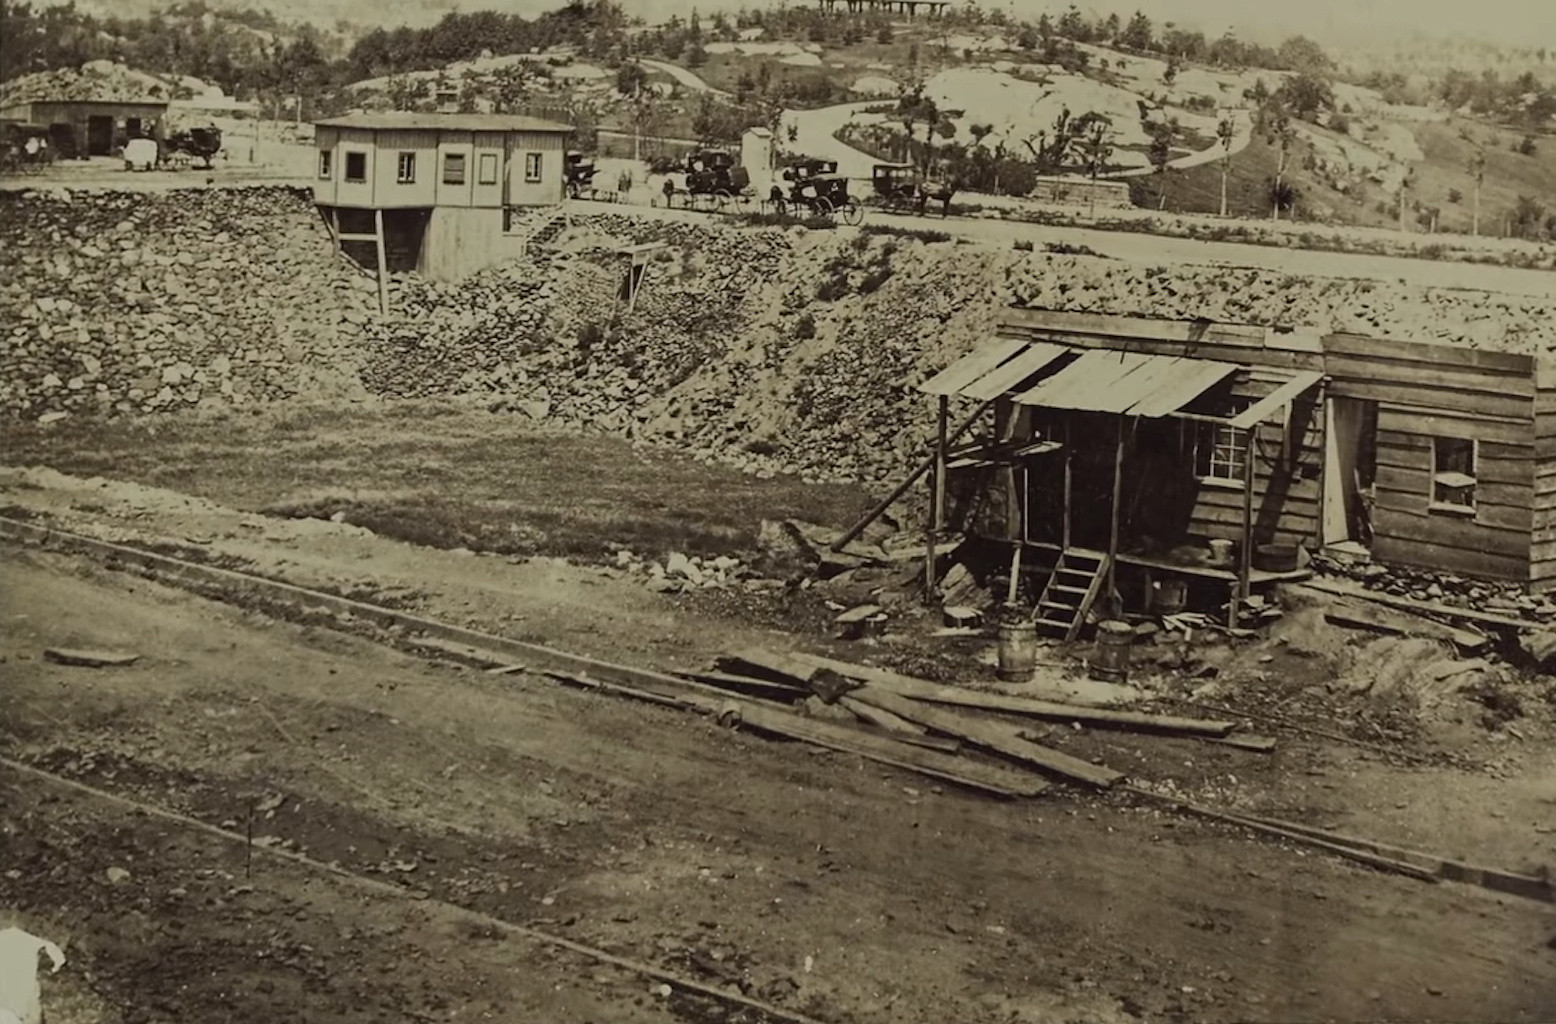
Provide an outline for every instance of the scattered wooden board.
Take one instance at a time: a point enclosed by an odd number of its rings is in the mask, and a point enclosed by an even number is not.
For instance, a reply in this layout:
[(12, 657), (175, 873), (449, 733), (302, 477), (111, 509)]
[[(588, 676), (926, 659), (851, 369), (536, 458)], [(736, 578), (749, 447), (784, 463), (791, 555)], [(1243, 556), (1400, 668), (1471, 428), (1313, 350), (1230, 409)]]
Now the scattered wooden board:
[(85, 667), (120, 667), (132, 664), (141, 658), (139, 654), (106, 650), (59, 648), (47, 648), (42, 652), (45, 660), (58, 664)]
[(730, 673), (711, 672), (677, 673), (687, 678), (750, 696), (787, 703), (792, 703), (808, 696), (809, 691), (792, 685)]
[(867, 682), (870, 686), (919, 701), (1015, 714), (1053, 721), (1214, 738), (1227, 736), (1236, 726), (1235, 722), (1196, 719), (1103, 709), (989, 693), (935, 683), (867, 666), (862, 666), (811, 655), (796, 655), (795, 659)]
[(1255, 752), (1266, 753), (1272, 752), (1277, 747), (1277, 740), (1272, 737), (1238, 733), (1234, 732), (1228, 736), (1211, 741), (1221, 744)]
[(1538, 624), (1521, 618), (1454, 606), (1432, 601), (1424, 601), (1377, 592), (1355, 585), (1347, 586), (1331, 580), (1307, 580), (1298, 586), (1328, 594), (1361, 599), (1418, 614), (1438, 615), (1480, 625), (1492, 626), (1501, 629), (1534, 629)]
[(1338, 626), (1395, 636), (1416, 636), (1449, 641), (1462, 651), (1473, 652), (1485, 649), (1491, 641), (1483, 634), (1459, 628), (1418, 615), (1378, 605), (1377, 610), (1384, 614), (1372, 615), (1364, 608), (1330, 610), (1325, 612), (1325, 621)]
[(771, 679), (807, 690), (816, 668), (796, 658), (762, 649), (753, 648), (732, 652), (719, 659), (720, 668), (725, 671), (735, 670), (736, 674), (757, 676)]
[(927, 733), (927, 728), (903, 718), (889, 711), (845, 695), (838, 698), (837, 702), (863, 720), (891, 732), (906, 735), (921, 736)]
[(1111, 787), (1124, 779), (1123, 773), (1091, 763), (1064, 753), (1032, 742), (1021, 736), (1016, 729), (1002, 723), (980, 720), (930, 706), (872, 686), (866, 686), (849, 694), (853, 699), (880, 708), (944, 734), (958, 737), (970, 743), (1074, 780), (1101, 787)]

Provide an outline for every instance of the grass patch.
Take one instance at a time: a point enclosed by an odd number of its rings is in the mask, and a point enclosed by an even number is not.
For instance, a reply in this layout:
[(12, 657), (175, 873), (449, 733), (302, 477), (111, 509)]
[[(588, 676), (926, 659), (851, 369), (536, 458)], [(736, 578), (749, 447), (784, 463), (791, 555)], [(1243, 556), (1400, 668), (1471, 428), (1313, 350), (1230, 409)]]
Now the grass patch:
[(300, 407), (227, 417), (218, 424), (196, 415), (137, 421), (76, 419), (45, 428), (13, 423), (0, 439), (0, 457), (9, 465), (40, 464), (81, 476), (98, 475), (192, 494), (244, 510), (291, 517), (335, 515), (386, 536), (422, 545), (520, 555), (543, 554), (605, 561), (619, 545), (659, 558), (672, 550), (701, 555), (752, 553), (761, 520), (794, 517), (844, 527), (873, 502), (857, 487), (808, 484), (793, 476), (764, 479), (674, 455), (643, 453), (620, 438), (552, 431), (515, 417), (430, 402), (406, 402), (374, 408)]
[(892, 225), (883, 225), (867, 224), (859, 229), (864, 234), (913, 239), (928, 244), (949, 242), (953, 239), (947, 232), (929, 229), (904, 228)]

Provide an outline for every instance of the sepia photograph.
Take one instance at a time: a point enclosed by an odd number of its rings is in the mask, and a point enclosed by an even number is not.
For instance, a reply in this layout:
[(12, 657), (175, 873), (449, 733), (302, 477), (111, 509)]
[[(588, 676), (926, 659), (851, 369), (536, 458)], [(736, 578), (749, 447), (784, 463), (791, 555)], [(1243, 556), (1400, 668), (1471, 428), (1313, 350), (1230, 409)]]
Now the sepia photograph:
[(1556, 1024), (1556, 1), (1529, 0), (403, 0), (0, 0), (0, 1024)]

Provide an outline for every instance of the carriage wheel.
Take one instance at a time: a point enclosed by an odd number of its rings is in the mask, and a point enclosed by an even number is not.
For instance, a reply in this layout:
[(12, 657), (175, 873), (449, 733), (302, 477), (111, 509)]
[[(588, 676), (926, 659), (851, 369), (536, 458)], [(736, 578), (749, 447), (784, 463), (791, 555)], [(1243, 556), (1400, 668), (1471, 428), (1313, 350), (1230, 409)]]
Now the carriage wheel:
[(833, 209), (830, 201), (823, 197), (819, 197), (814, 200), (813, 211), (816, 216), (823, 217), (829, 217), (833, 214)]
[(858, 203), (851, 201), (841, 208), (840, 216), (844, 224), (851, 227), (855, 227), (861, 224), (864, 218), (864, 211)]
[(713, 194), (714, 209), (719, 212), (725, 212), (732, 199), (730, 192), (727, 189), (719, 188)]

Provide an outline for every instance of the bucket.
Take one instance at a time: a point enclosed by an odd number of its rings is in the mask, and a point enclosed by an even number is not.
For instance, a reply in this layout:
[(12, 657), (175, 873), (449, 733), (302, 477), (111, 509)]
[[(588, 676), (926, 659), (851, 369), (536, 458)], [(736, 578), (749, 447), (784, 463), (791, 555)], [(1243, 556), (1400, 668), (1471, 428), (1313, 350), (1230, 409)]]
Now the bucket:
[(1167, 616), (1176, 615), (1184, 610), (1187, 600), (1187, 584), (1181, 580), (1161, 580), (1153, 583), (1152, 608), (1157, 615)]
[(1262, 571), (1273, 572), (1290, 572), (1297, 569), (1299, 559), (1297, 546), (1289, 544), (1262, 544), (1254, 549), (1253, 567)]
[(1134, 629), (1127, 622), (1108, 620), (1097, 624), (1096, 642), (1090, 664), (1090, 676), (1097, 680), (1122, 683), (1127, 679), (1131, 648), (1134, 638)]
[(999, 623), (997, 630), (998, 675), (1002, 680), (1017, 682), (1030, 680), (1036, 668), (1036, 625), (1031, 622)]
[(1209, 543), (1211, 564), (1218, 566), (1229, 566), (1233, 560), (1233, 542), (1225, 539), (1211, 539)]

